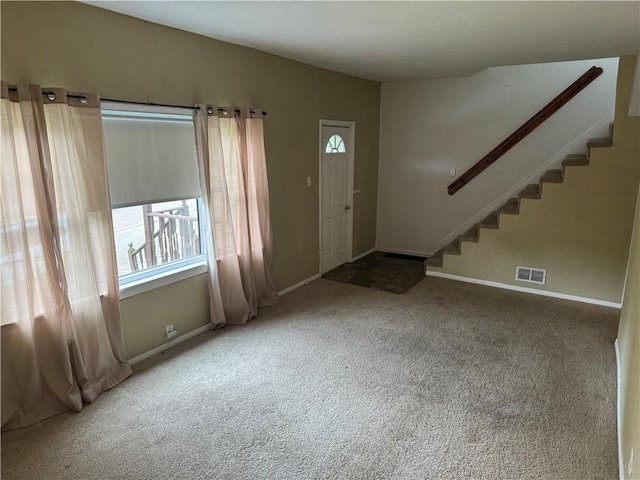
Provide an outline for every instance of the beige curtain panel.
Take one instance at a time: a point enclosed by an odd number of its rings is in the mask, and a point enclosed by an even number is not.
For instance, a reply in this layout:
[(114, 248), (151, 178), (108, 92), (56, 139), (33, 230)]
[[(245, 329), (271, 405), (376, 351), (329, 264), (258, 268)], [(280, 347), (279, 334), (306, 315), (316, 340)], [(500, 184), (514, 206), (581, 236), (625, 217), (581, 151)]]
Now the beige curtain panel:
[(212, 309), (212, 323), (216, 326), (226, 324), (242, 324), (256, 316), (259, 307), (273, 305), (278, 302), (278, 295), (268, 267), (272, 250), (272, 235), (270, 226), (269, 197), (264, 146), (263, 120), (260, 114), (242, 109), (219, 109), (215, 107), (200, 106), (195, 113), (195, 124), (202, 183), (210, 229), (208, 255)]
[(126, 362), (118, 305), (118, 288), (110, 204), (108, 195), (99, 100), (96, 95), (75, 96), (59, 89), (42, 90), (37, 86), (20, 85), (14, 90), (3, 81), (1, 101), (1, 146), (0, 263), (2, 274), (1, 294), (2, 430), (23, 427), (66, 410), (80, 410), (84, 402), (91, 402), (103, 391), (116, 385), (133, 372)]

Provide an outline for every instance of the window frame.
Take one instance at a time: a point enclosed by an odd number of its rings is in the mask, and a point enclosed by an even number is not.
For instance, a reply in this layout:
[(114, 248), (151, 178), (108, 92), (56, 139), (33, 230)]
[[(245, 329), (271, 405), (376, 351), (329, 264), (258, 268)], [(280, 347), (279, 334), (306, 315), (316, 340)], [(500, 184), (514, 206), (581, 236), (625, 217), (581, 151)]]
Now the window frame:
[[(198, 255), (198, 256), (164, 265), (157, 268), (145, 270), (149, 275), (139, 277), (131, 280), (124, 284), (119, 281), (120, 298), (121, 300), (152, 290), (199, 275), (206, 273), (208, 269), (205, 255)], [(162, 267), (168, 267), (170, 264), (171, 268), (162, 271)]]

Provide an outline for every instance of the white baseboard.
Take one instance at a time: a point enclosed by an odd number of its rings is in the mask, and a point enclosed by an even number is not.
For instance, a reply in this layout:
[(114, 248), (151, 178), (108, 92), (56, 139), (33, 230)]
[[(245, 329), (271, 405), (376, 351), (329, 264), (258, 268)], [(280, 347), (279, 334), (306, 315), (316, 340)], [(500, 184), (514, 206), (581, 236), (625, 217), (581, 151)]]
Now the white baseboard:
[(587, 142), (591, 138), (600, 130), (613, 121), (613, 115), (607, 115), (558, 152), (549, 157), (517, 184), (502, 194), (493, 202), (472, 216), (459, 227), (435, 244), (438, 250), (447, 245), (459, 236), (464, 233), (484, 218), (504, 204), (508, 199), (514, 197), (529, 184), (537, 182), (544, 172), (561, 164), (562, 160), (569, 154), (579, 148), (586, 146)]
[(375, 250), (386, 253), (391, 253), (407, 255), (414, 256), (422, 257), (426, 258), (434, 254), (425, 252), (408, 250), (391, 248), (380, 248), (376, 247)]
[(376, 251), (375, 247), (373, 248), (368, 250), (352, 258), (348, 261), (348, 263), (352, 263)]
[(563, 299), (585, 303), (621, 309), (621, 303), (612, 302), (596, 299), (542, 290), (497, 282), (461, 276), (440, 272), (436, 272), (427, 270), (426, 275), (429, 276), (444, 278), (464, 282), (488, 286), (515, 291), (549, 297)]
[(621, 406), (621, 377), (620, 356), (618, 339), (616, 339), (614, 343), (616, 359), (617, 385), (617, 399), (616, 403), (617, 413), (617, 435), (618, 451), (619, 473), (620, 480), (624, 480), (626, 478), (623, 458), (622, 445), (622, 434), (621, 427), (622, 429)]
[(127, 362), (131, 365), (134, 365), (154, 356), (185, 341), (211, 329), (211, 325), (208, 324), (186, 333), (173, 340), (132, 358)]
[(278, 292), (279, 297), (280, 296), (286, 294), (309, 283), (322, 277), (320, 273), (317, 274), (312, 276), (304, 280), (284, 289), (283, 290)]

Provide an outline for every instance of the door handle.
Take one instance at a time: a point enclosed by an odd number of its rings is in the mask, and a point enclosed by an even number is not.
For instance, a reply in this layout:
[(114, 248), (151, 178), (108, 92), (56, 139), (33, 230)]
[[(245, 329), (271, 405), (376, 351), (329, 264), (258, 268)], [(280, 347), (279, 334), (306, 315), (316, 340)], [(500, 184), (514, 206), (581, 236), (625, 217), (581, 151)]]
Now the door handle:
[(349, 205), (345, 205), (344, 209), (346, 210), (350, 210), (351, 208), (351, 206)]

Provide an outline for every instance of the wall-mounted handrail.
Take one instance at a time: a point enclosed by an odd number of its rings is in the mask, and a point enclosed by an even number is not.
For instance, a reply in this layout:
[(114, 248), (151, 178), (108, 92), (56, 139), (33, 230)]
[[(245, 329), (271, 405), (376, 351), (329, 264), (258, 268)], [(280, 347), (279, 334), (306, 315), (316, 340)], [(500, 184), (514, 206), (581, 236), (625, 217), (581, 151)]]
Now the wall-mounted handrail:
[(593, 66), (584, 74), (550, 102), (501, 143), (447, 187), (449, 195), (452, 195), (464, 186), (509, 150), (568, 102), (594, 80), (603, 73), (603, 69), (599, 67)]

